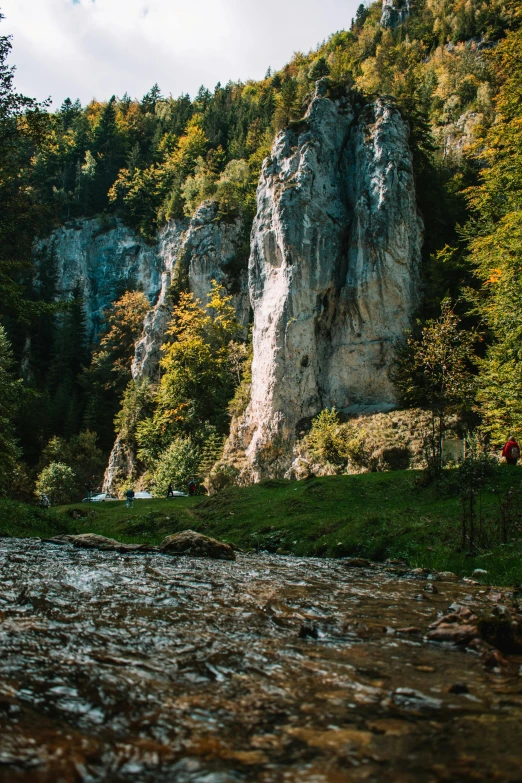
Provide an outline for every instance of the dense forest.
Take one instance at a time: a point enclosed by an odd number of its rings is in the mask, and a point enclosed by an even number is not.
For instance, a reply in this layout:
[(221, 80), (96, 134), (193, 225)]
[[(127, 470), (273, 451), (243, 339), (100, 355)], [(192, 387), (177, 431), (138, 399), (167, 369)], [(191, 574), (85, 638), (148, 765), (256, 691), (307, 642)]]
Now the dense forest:
[[(122, 291), (108, 312), (97, 344), (89, 345), (80, 287), (68, 302), (56, 302), (56, 261), (51, 255), (34, 255), (35, 240), (65, 223), (90, 216), (116, 216), (152, 243), (160, 227), (173, 218), (189, 217), (205, 199), (217, 201), (219, 220), (252, 222), (259, 171), (277, 132), (302, 118), (317, 80), (326, 78), (330, 97), (348, 95), (361, 104), (377, 95), (390, 95), (409, 124), (418, 202), (425, 224), (422, 277), (424, 295), (412, 346), (436, 324), (451, 321), (457, 331), (472, 335), (465, 358), (473, 375), (459, 403), (483, 434), (497, 444), (508, 430), (522, 430), (522, 11), (517, 0), (413, 0), (409, 17), (393, 29), (381, 26), (381, 2), (360, 6), (349, 30), (337, 32), (307, 55), (298, 51), (284, 68), (257, 82), (218, 84), (212, 91), (202, 86), (196, 96), (165, 97), (157, 84), (140, 100), (124, 95), (84, 106), (68, 97), (57, 111), (15, 92), (15, 70), (10, 64), (13, 41), (0, 37), (0, 409), (0, 492), (27, 498), (33, 494), (36, 476), (42, 489), (55, 479), (79, 494), (93, 475), (99, 483), (116, 432), (128, 428), (151, 486), (163, 493), (168, 476), (204, 475), (219, 456), (232, 414), (241, 410), (248, 396), (250, 348), (236, 322), (227, 291), (217, 285), (207, 306), (199, 306), (182, 287), (172, 294), (172, 319), (162, 361), (162, 377), (156, 387), (131, 383), (130, 363), (149, 303), (141, 291)], [(430, 406), (421, 384), (410, 392), (419, 369), (411, 359), (401, 365), (404, 404)]]

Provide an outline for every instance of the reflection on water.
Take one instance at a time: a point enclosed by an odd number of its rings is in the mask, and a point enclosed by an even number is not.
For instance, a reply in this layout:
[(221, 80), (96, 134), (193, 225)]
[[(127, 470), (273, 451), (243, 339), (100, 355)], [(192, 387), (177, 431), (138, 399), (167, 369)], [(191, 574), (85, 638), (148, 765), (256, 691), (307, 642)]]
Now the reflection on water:
[(423, 638), (429, 625), (455, 601), (478, 611), (494, 603), (513, 607), (513, 595), (462, 582), (437, 582), (437, 594), (425, 590), (426, 576), (401, 576), (384, 568), (348, 569), (341, 561), (240, 554), (236, 562), (210, 561), (154, 555), (124, 555), (3, 538), (0, 542), (0, 782), (65, 783), (80, 781), (208, 783), (390, 781), (418, 783), (522, 780), (520, 659), (510, 657), (508, 666), (487, 669), (480, 654), (428, 642)]

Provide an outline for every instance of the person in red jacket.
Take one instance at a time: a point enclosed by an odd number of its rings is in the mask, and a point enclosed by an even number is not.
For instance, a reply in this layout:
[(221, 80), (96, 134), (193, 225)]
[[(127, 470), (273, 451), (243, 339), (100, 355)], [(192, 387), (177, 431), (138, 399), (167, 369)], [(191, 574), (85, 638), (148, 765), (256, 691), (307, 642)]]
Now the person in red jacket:
[(517, 462), (520, 457), (520, 449), (518, 444), (512, 435), (505, 445), (502, 452), (502, 456), (506, 458), (507, 465), (511, 465), (516, 466)]

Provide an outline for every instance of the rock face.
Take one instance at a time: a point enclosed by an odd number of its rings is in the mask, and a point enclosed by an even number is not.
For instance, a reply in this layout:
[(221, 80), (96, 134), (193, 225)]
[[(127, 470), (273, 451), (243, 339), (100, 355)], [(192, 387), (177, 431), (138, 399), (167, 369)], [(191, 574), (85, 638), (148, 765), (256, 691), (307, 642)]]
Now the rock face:
[[(69, 298), (78, 284), (83, 291), (90, 339), (94, 338), (99, 331), (102, 322), (103, 312), (119, 295), (132, 288), (143, 290), (153, 304), (156, 300), (161, 289), (164, 259), (156, 246), (149, 245), (130, 228), (115, 219), (106, 221), (96, 218), (75, 221), (54, 231), (48, 238), (39, 242), (35, 252), (45, 252), (53, 254), (57, 267), (57, 296), (62, 299)], [(171, 231), (181, 237), (183, 226), (176, 223), (169, 227)]]
[[(146, 316), (142, 335), (136, 345), (132, 369), (133, 379), (138, 380), (145, 378), (155, 379), (158, 375), (161, 346), (165, 340), (165, 332), (170, 318), (171, 308), (169, 290), (176, 277), (184, 277), (196, 298), (206, 303), (213, 279), (222, 284), (232, 293), (238, 320), (246, 327), (250, 317), (250, 308), (248, 290), (247, 258), (241, 257), (245, 226), (240, 219), (230, 223), (216, 223), (217, 205), (213, 202), (203, 202), (187, 225), (172, 221), (160, 232), (158, 240), (158, 255), (161, 260), (161, 286), (153, 308)], [(118, 436), (110, 456), (103, 483), (104, 491), (113, 491), (120, 481), (136, 476), (136, 459), (132, 449)]]
[(395, 28), (406, 20), (410, 15), (410, 4), (409, 0), (383, 0), (382, 7), (382, 13), (380, 23), (383, 28)]
[[(240, 220), (230, 223), (216, 223), (217, 203), (209, 201), (200, 206), (183, 233), (179, 232), (177, 223), (170, 222), (159, 235), (159, 254), (163, 261), (163, 271), (160, 290), (155, 306), (145, 319), (143, 335), (137, 344), (132, 370), (133, 378), (152, 377), (157, 373), (160, 356), (160, 352), (169, 318), (171, 309), (168, 297), (169, 288), (175, 275), (187, 276), (190, 291), (205, 304), (213, 280), (224, 284), (233, 295), (233, 301), (239, 322), (247, 326), (250, 314), (247, 273), (247, 257), (241, 262), (240, 254), (244, 227)], [(238, 260), (239, 269), (235, 275), (230, 271)]]
[(402, 337), (419, 297), (418, 269), (422, 239), (422, 222), (417, 212), (411, 155), (408, 144), (408, 129), (397, 110), (384, 99), (360, 109), (347, 99), (335, 101), (325, 97), (326, 82), (320, 81), (304, 121), (297, 127), (285, 130), (277, 136), (269, 159), (264, 162), (257, 197), (257, 215), (253, 225), (249, 275), (250, 300), (254, 311), (254, 352), (251, 400), (243, 419), (234, 429), (234, 438), (245, 450), (250, 480), (281, 473), (290, 464), (291, 447), (302, 422), (329, 406), (348, 413), (390, 410), (396, 402), (389, 372), (396, 341)]
[[(84, 219), (60, 228), (38, 243), (35, 249), (36, 255), (53, 256), (57, 266), (56, 294), (59, 299), (69, 299), (78, 285), (83, 293), (90, 341), (95, 339), (100, 330), (105, 309), (128, 289), (144, 290), (152, 306), (144, 321), (143, 333), (136, 345), (132, 373), (134, 379), (157, 378), (163, 342), (172, 307), (169, 292), (175, 277), (182, 277), (196, 297), (205, 303), (213, 280), (223, 284), (232, 295), (239, 322), (246, 327), (250, 316), (248, 285), (248, 253), (244, 249), (245, 225), (238, 219), (231, 223), (217, 222), (217, 205), (213, 202), (203, 202), (191, 220), (172, 220), (158, 232), (157, 243), (149, 245), (131, 229), (118, 220)], [(119, 480), (135, 476), (136, 460), (133, 451), (118, 437), (109, 459), (103, 486), (111, 491)]]
[(56, 293), (59, 299), (69, 299), (78, 284), (83, 293), (90, 340), (99, 333), (105, 309), (126, 290), (141, 289), (154, 307), (145, 319), (143, 336), (137, 344), (133, 370), (134, 378), (154, 375), (158, 367), (159, 353), (169, 315), (168, 291), (176, 271), (187, 276), (190, 290), (205, 303), (213, 279), (224, 284), (233, 295), (238, 318), (244, 326), (248, 323), (250, 311), (247, 276), (247, 254), (241, 259), (244, 226), (240, 220), (230, 223), (216, 223), (217, 204), (205, 201), (190, 220), (172, 220), (158, 232), (157, 243), (149, 245), (135, 231), (116, 219), (91, 219), (79, 220), (58, 229), (36, 245), (35, 253), (53, 254), (57, 267)]

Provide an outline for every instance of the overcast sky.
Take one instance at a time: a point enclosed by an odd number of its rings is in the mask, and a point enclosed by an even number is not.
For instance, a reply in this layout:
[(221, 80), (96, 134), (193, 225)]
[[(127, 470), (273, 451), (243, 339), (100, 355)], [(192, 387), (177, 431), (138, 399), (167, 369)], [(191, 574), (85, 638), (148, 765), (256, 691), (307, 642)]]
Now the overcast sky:
[(14, 36), (11, 62), (17, 66), (16, 88), (27, 95), (40, 99), (51, 96), (55, 105), (60, 105), (65, 97), (79, 98), (84, 104), (94, 97), (101, 100), (127, 92), (133, 97), (140, 97), (157, 81), (164, 94), (196, 93), (201, 83), (212, 89), (218, 81), (258, 79), (263, 77), (268, 66), (279, 69), (297, 50), (306, 52), (335, 31), (348, 28), (360, 0), (0, 0), (0, 7), (6, 18), (1, 24), (0, 33)]

